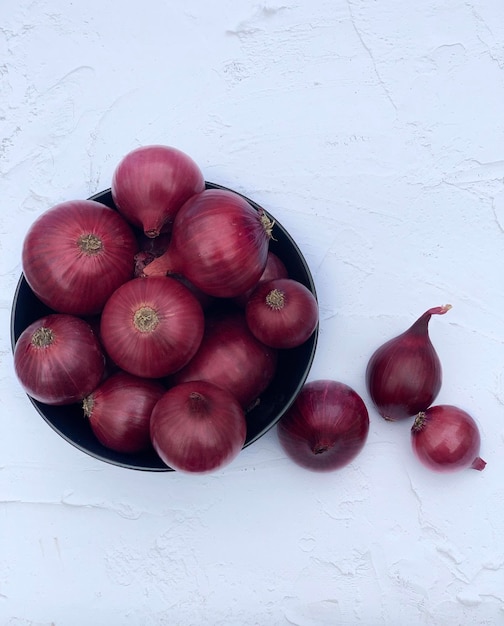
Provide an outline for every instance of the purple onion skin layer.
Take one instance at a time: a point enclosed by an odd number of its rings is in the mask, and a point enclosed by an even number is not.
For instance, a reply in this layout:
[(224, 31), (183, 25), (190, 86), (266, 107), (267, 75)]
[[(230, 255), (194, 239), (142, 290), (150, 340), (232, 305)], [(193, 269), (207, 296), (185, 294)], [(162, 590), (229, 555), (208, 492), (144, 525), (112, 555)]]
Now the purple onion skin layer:
[(375, 351), (368, 363), (366, 371), (366, 385), (372, 400), (380, 415), (386, 420), (395, 421), (413, 417), (430, 406), (439, 393), (442, 382), (442, 370), (441, 363), (428, 335), (428, 325), (432, 315), (442, 315), (450, 309), (451, 304), (428, 309), (410, 328), (400, 335), (388, 341)]
[(369, 428), (368, 411), (361, 397), (350, 387), (342, 383), (330, 380), (319, 380), (305, 384), (293, 405), (282, 418), (278, 424), (277, 431), (280, 443), (289, 457), (300, 466), (313, 471), (327, 472), (342, 468), (351, 462), (361, 451), (367, 439)]
[(411, 441), (414, 452), (419, 460), (428, 468), (435, 471), (447, 473), (469, 468), (480, 471), (485, 468), (486, 462), (479, 456), (481, 439), (478, 427), (475, 421), (468, 413), (457, 407), (450, 405), (440, 405), (431, 407), (417, 416), (411, 430)]

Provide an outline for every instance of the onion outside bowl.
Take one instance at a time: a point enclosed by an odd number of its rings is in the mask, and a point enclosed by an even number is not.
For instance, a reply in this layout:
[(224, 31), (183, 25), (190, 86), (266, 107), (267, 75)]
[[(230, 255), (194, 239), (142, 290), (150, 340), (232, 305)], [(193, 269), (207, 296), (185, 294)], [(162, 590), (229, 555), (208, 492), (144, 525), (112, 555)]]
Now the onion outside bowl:
[[(244, 447), (251, 445), (277, 424), (296, 399), (308, 376), (315, 354), (318, 337), (318, 325), (313, 334), (304, 344), (296, 348), (279, 352), (278, 368), (275, 377), (254, 408), (246, 413), (247, 433)], [(119, 453), (105, 447), (96, 438), (79, 404), (63, 406), (49, 406), (28, 396), (35, 408), (45, 421), (63, 438), (77, 448), (95, 458), (125, 468), (148, 471), (174, 471), (164, 463), (153, 450), (139, 454), (132, 455)], [(316, 296), (314, 281), (306, 261), (296, 243), (285, 229), (276, 220), (269, 249), (284, 262), (290, 277), (302, 283)], [(22, 331), (33, 322), (45, 315), (53, 312), (36, 297), (22, 274), (18, 283), (14, 297), (11, 315), (11, 340), (12, 350)], [(94, 194), (90, 199), (115, 209), (110, 189)], [(214, 183), (206, 182), (206, 189), (228, 189)], [(239, 193), (257, 210), (264, 210), (258, 204)], [(265, 211), (269, 218), (274, 220), (273, 216)]]

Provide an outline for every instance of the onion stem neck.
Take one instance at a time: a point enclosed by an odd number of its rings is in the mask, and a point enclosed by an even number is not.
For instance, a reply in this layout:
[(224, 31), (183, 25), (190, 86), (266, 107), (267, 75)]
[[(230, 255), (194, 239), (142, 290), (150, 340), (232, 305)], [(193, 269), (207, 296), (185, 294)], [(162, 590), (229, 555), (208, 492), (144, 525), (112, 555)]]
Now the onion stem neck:
[(89, 418), (91, 416), (94, 404), (94, 400), (92, 395), (88, 395), (90, 396), (85, 397), (83, 401), (83, 409), (85, 417)]
[(280, 310), (284, 308), (285, 302), (285, 293), (280, 290), (275, 288), (268, 293), (265, 300), (267, 305), (274, 310)]
[(439, 307), (434, 307), (428, 310), (413, 324), (409, 330), (413, 332), (417, 332), (422, 334), (426, 333), (429, 322), (432, 315), (442, 315), (448, 312), (453, 306), (449, 304), (438, 306)]
[(265, 231), (268, 238), (269, 239), (273, 239), (274, 241), (273, 234), (273, 229), (275, 222), (268, 217), (264, 211), (262, 211), (260, 215), (260, 217), (261, 223)]
[(39, 348), (46, 348), (51, 345), (55, 341), (55, 337), (52, 329), (44, 327), (40, 327), (34, 332), (32, 336), (31, 343), (34, 347)]
[(159, 323), (159, 318), (157, 312), (151, 307), (146, 306), (142, 307), (135, 312), (133, 320), (135, 328), (142, 333), (147, 333), (151, 332), (155, 330)]
[(191, 411), (196, 414), (203, 414), (207, 413), (208, 406), (208, 402), (206, 398), (201, 393), (194, 391), (189, 394), (189, 403)]
[(80, 237), (77, 242), (80, 250), (84, 253), (91, 256), (100, 253), (103, 249), (103, 243), (101, 239), (96, 235), (92, 233), (88, 233)]
[(417, 415), (412, 426), (412, 431), (415, 432), (420, 432), (424, 427), (426, 420), (426, 414), (424, 411), (420, 411)]

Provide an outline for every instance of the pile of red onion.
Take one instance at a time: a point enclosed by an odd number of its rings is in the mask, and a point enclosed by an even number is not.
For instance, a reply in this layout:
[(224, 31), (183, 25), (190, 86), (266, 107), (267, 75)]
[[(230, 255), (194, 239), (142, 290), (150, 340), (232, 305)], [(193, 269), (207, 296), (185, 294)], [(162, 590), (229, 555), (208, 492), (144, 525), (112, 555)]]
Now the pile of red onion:
[(130, 455), (153, 449), (170, 468), (190, 472), (216, 471), (235, 458), (246, 440), (248, 410), (258, 403), (276, 375), (280, 352), (301, 346), (313, 335), (318, 323), (318, 305), (313, 292), (289, 276), (284, 263), (271, 252), (269, 245), (275, 231), (274, 223), (264, 211), (259, 211), (241, 196), (227, 189), (207, 189), (201, 170), (191, 158), (173, 147), (154, 145), (135, 149), (124, 157), (113, 173), (111, 191), (117, 211), (93, 200), (68, 201), (50, 208), (35, 221), (25, 237), (22, 255), (24, 277), (37, 298), (53, 312), (23, 330), (14, 349), (15, 370), (22, 386), (31, 397), (50, 405), (80, 404), (98, 443), (117, 452)]
[[(22, 387), (36, 400), (53, 406), (80, 403), (96, 439), (105, 447), (127, 455), (153, 449), (167, 466), (185, 472), (211, 472), (231, 463), (246, 442), (248, 411), (258, 403), (276, 376), (280, 355), (306, 343), (318, 327), (319, 312), (316, 297), (306, 286), (290, 277), (283, 261), (269, 249), (275, 226), (270, 217), (238, 194), (222, 188), (207, 189), (202, 172), (192, 158), (172, 147), (156, 145), (139, 148), (126, 155), (114, 170), (111, 192), (117, 211), (92, 200), (67, 201), (53, 207), (36, 220), (25, 237), (22, 256), (24, 277), (35, 295), (53, 312), (29, 325), (19, 336), (14, 352), (15, 369)], [(416, 457), (431, 470), (446, 472), (469, 467), (482, 471), (486, 464), (479, 455), (480, 435), (476, 421), (465, 411), (453, 405), (433, 405), (442, 385), (442, 365), (427, 331), (432, 315), (444, 315), (451, 307), (447, 305), (428, 309), (409, 329), (380, 346), (369, 359), (365, 380), (370, 399), (379, 414), (389, 422), (412, 419), (411, 442)], [(363, 448), (369, 431), (369, 414), (361, 397), (349, 386), (331, 379), (308, 382), (279, 421), (277, 432), (285, 454), (302, 467), (318, 471), (338, 470), (353, 461)]]
[(450, 304), (429, 309), (414, 322), (412, 326), (399, 335), (389, 340), (373, 353), (367, 365), (366, 376), (367, 388), (372, 401), (380, 415), (386, 420), (393, 422), (399, 420), (414, 419), (411, 431), (411, 443), (416, 457), (429, 469), (440, 472), (449, 472), (469, 467), (481, 471), (487, 463), (479, 457), (480, 443), (480, 433), (475, 420), (465, 411), (453, 405), (432, 406), (442, 386), (442, 369), (439, 357), (429, 337), (428, 326), (432, 315), (443, 315), (452, 308)]

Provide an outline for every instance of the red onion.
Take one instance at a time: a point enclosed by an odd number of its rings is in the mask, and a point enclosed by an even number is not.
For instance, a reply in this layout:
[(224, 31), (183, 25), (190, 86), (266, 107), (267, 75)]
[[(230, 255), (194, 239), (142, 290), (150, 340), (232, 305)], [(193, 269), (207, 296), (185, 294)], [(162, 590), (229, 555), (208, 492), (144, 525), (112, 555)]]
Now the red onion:
[(200, 304), (187, 288), (177, 281), (168, 277), (153, 277), (148, 279), (136, 278), (119, 287), (109, 299), (102, 313), (100, 330), (103, 344), (111, 359), (124, 371), (145, 378), (159, 378), (169, 375), (182, 367), (194, 356), (202, 339), (204, 327), (204, 317)]
[(48, 210), (34, 222), (25, 237), (22, 254), (23, 273), (31, 289), (40, 300), (56, 312), (78, 315), (92, 315), (100, 312), (108, 298), (116, 288), (133, 276), (135, 254), (138, 248), (132, 229), (116, 211), (92, 200), (75, 200), (61, 203)]
[(165, 387), (159, 382), (140, 378), (123, 372), (118, 372), (101, 384), (89, 395), (83, 400), (83, 408), (85, 416), (89, 418), (91, 428), (98, 440), (106, 447), (119, 452), (129, 454), (143, 452), (151, 447), (150, 430), (150, 416), (156, 403), (166, 391)]
[[(271, 251), (269, 251), (267, 257), (266, 266), (259, 280), (259, 283), (267, 281), (276, 278), (288, 278), (288, 272), (285, 265), (281, 259)], [(235, 304), (245, 309), (248, 300), (257, 285), (254, 285), (253, 287), (234, 299)]]
[(222, 468), (236, 457), (244, 445), (246, 434), (246, 423), (244, 413), (238, 402), (230, 392), (205, 381), (195, 381), (177, 385), (166, 392), (156, 405), (151, 416), (151, 436), (154, 447), (161, 459), (173, 469), (186, 472), (206, 473)]
[(248, 408), (256, 401), (272, 380), (276, 371), (277, 361), (277, 351), (259, 342), (252, 334), (247, 326), (244, 314), (240, 311), (215, 314), (207, 319), (205, 332), (200, 346), (196, 354), (187, 365), (172, 376), (170, 380), (171, 385), (196, 380), (205, 380), (228, 390), (234, 395), (244, 409)]
[(413, 449), (418, 459), (428, 468), (440, 472), (448, 472), (468, 468), (483, 470), (487, 463), (479, 457), (480, 447), (480, 434), (475, 420), (466, 412), (461, 409), (451, 405), (432, 406), (426, 410), (419, 413), (415, 420), (411, 430), (411, 438)]
[(412, 417), (430, 406), (438, 394), (442, 384), (442, 370), (439, 358), (429, 338), (428, 325), (431, 315), (443, 315), (450, 309), (451, 304), (428, 309), (410, 328), (400, 335), (388, 341), (374, 352), (369, 361), (366, 372), (367, 387), (372, 400), (382, 417), (391, 421)]
[(265, 344), (280, 349), (294, 348), (304, 343), (313, 334), (318, 322), (318, 303), (312, 292), (301, 283), (292, 279), (283, 279), (279, 278), (263, 282), (258, 285), (248, 300), (246, 308), (246, 318), (248, 326), (255, 337)]
[(305, 384), (293, 405), (281, 419), (278, 424), (277, 430), (282, 447), (291, 459), (301, 466), (314, 471), (332, 471), (343, 467), (352, 461), (363, 448), (369, 431), (369, 419), (366, 407), (362, 399), (353, 389), (342, 383), (329, 380), (319, 380)]
[(104, 373), (105, 359), (96, 336), (88, 323), (77, 317), (64, 314), (50, 314), (30, 324), (19, 336), (14, 351), (14, 365), (17, 376), (26, 393), (38, 401), (51, 405), (66, 405), (78, 402), (95, 389), (100, 382)]
[(177, 211), (191, 196), (204, 190), (205, 184), (203, 175), (196, 163), (184, 153), (172, 147), (159, 145), (139, 147), (125, 156), (114, 171), (111, 190), (113, 199), (117, 208), (129, 222), (139, 227), (150, 237), (157, 237), (164, 228), (170, 228)]
[(188, 200), (177, 214), (174, 221), (171, 241), (167, 252), (145, 267), (144, 274), (148, 276), (170, 273), (180, 273), (203, 292), (216, 297), (231, 298), (239, 295), (256, 284), (265, 268), (272, 223), (264, 213), (260, 214), (243, 198), (230, 190), (208, 189)]

